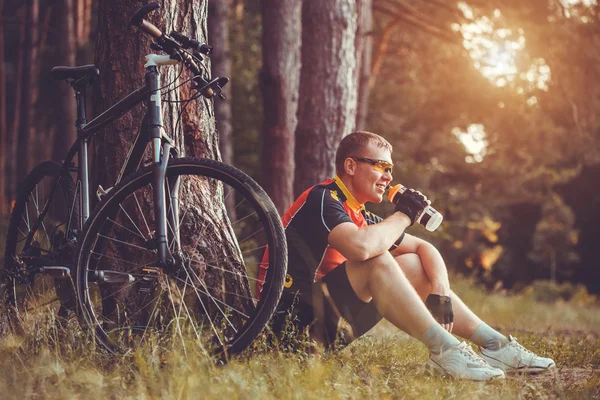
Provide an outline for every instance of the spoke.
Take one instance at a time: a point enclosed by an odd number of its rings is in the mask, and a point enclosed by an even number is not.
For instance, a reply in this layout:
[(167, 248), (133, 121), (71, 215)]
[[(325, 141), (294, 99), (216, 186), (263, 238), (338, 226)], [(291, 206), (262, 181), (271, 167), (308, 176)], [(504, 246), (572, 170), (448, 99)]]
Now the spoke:
[[(148, 329), (147, 329), (152, 321), (154, 320), (156, 315), (158, 314), (157, 312), (159, 308), (158, 306), (160, 302), (155, 300), (160, 296), (160, 292), (159, 295), (155, 296), (148, 304), (155, 303), (154, 309), (152, 311), (148, 320), (148, 323), (144, 332), (138, 343), (139, 346), (142, 343)], [(147, 307), (143, 307), (141, 311)], [(146, 298), (148, 297), (147, 295)]]
[(23, 217), (23, 219), (26, 224), (28, 229), (28, 233), (32, 232), (31, 231), (31, 228), (29, 219), (28, 202), (26, 202), (25, 205), (25, 214), (27, 217), (26, 221)]
[(95, 260), (99, 260), (104, 257), (110, 259), (111, 259), (133, 265), (137, 267), (143, 267), (151, 265), (153, 263), (147, 264), (139, 264), (124, 260), (124, 259), (114, 257), (103, 254), (98, 253), (91, 250), (89, 254), (101, 256)]
[[(237, 330), (235, 327), (231, 322), (225, 313), (224, 313), (215, 300), (216, 300), (214, 296), (207, 294), (213, 301), (213, 302), (221, 313), (225, 318), (226, 320), (230, 325), (237, 334)], [(195, 277), (205, 289), (208, 293), (208, 290), (204, 284), (204, 283), (197, 275), (193, 269), (189, 269)], [(186, 270), (186, 274), (187, 274), (187, 270), (184, 265), (184, 270)], [(233, 307), (227, 306), (231, 308)]]
[[(200, 339), (200, 336), (198, 332), (194, 322), (185, 301), (182, 301), (181, 304), (180, 309), (185, 307), (185, 311), (192, 321), (191, 325), (198, 340)], [(178, 285), (175, 285), (176, 290), (177, 289), (179, 296), (183, 299), (185, 295), (188, 279), (189, 281), (189, 275), (186, 279), (183, 293), (181, 293), (181, 292)]]
[[(120, 202), (119, 204), (119, 208), (121, 209), (132, 224), (139, 233), (140, 236), (144, 237), (142, 232), (141, 231), (130, 216), (121, 204)], [(150, 231), (148, 231), (149, 233), (150, 236)]]
[(101, 237), (109, 240), (127, 245), (132, 247), (150, 252), (152, 252), (153, 251), (144, 247), (140, 246), (130, 243), (114, 238), (103, 235), (98, 233), (98, 237)]
[[(215, 297), (210, 294), (210, 292), (206, 292), (199, 288), (195, 287), (195, 285), (190, 285), (193, 287), (198, 291), (203, 294), (208, 296), (218, 302), (248, 319), (251, 317), (247, 315), (242, 311), (238, 310), (226, 303)], [(254, 300), (253, 298), (241, 295), (227, 291), (223, 291), (224, 293), (229, 294), (236, 295), (239, 297), (249, 300)], [(184, 282), (182, 278), (175, 277), (175, 279), (179, 281)], [(205, 285), (202, 286), (206, 287)]]
[[(73, 197), (72, 202), (71, 211), (70, 211), (66, 229), (67, 233), (71, 231), (72, 229), (72, 225), (71, 225), (77, 200), (79, 191), (80, 183), (78, 179), (76, 186)], [(66, 198), (68, 198), (68, 194), (67, 193)]]
[[(37, 215), (39, 221), (40, 214), (39, 205), (38, 185), (36, 183), (35, 191), (36, 195), (35, 196), (35, 200), (31, 199), (33, 200)], [(43, 220), (40, 220), (40, 223), (45, 233), (45, 239), (49, 241), (49, 236)], [(44, 207), (48, 204), (50, 199), (48, 199), (44, 205)], [(40, 243), (40, 246), (42, 246), (42, 243)]]
[(143, 220), (149, 235), (151, 234), (151, 232), (145, 217), (140, 205), (139, 201), (138, 201), (136, 193), (134, 191), (133, 195)]
[(249, 214), (246, 216), (242, 218), (232, 222), (232, 225), (237, 224), (242, 221), (243, 221), (252, 216), (257, 215), (256, 211), (255, 213), (254, 211), (253, 213)]
[[(177, 329), (179, 333), (184, 351), (185, 354), (187, 355), (185, 344), (183, 337), (179, 320), (179, 314), (178, 314), (174, 303), (173, 300), (172, 292), (171, 291), (169, 282), (167, 281), (166, 285), (169, 293), (170, 302), (172, 306), (174, 314)], [(183, 299), (180, 300), (183, 302)]]
[(262, 228), (251, 234), (242, 240), (237, 243), (242, 243), (254, 236), (263, 231), (265, 229), (263, 228)]
[(218, 270), (243, 278), (245, 276), (247, 279), (262, 283), (262, 281), (258, 279), (250, 277), (239, 272), (227, 270), (227, 269), (210, 264), (195, 260), (189, 260), (189, 261), (198, 265), (205, 265)]
[[(178, 225), (178, 230), (180, 231), (181, 227), (182, 226), (182, 222), (184, 219), (189, 209), (189, 208), (190, 207), (186, 208), (183, 214), (179, 220)], [(176, 235), (172, 235), (174, 236), (172, 241), (169, 247), (170, 247), (171, 250), (173, 250), (173, 245), (177, 236)], [(179, 232), (179, 235), (178, 235), (180, 238), (181, 232)]]
[(109, 218), (107, 218), (107, 220), (114, 224), (135, 235), (141, 238), (145, 241), (146, 241), (146, 238), (124, 226), (113, 220)]
[[(214, 325), (212, 319), (211, 319), (208, 311), (198, 292), (198, 287), (197, 289), (195, 285), (191, 285), (194, 290), (197, 297), (201, 304), (205, 314), (207, 317), (212, 328), (215, 333), (215, 334), (221, 345), (221, 346), (225, 346), (224, 345), (215, 326)], [(184, 266), (184, 272), (185, 270), (188, 279), (190, 279), (189, 273), (188, 272), (186, 268)]]

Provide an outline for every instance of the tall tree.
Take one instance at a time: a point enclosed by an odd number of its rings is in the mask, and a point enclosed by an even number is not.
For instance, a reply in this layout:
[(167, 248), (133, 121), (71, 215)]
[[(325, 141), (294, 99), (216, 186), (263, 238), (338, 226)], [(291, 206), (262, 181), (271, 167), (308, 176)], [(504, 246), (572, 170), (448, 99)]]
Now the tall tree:
[[(76, 109), (75, 102), (73, 98), (73, 91), (68, 85), (63, 82), (59, 82), (56, 86), (57, 95), (55, 100), (58, 104), (57, 110), (60, 117), (56, 119), (56, 129), (54, 137), (52, 160), (60, 160), (64, 159), (71, 145), (76, 140), (76, 131), (74, 122), (76, 118)], [(74, 66), (76, 57), (76, 42), (73, 18), (73, 0), (60, 0), (57, 14), (58, 44), (56, 48), (56, 65)]]
[[(209, 0), (208, 27), (208, 38), (209, 42), (215, 49), (211, 56), (211, 68), (213, 76), (231, 76), (231, 61), (229, 39), (229, 13), (231, 5), (231, 0)], [(219, 135), (219, 147), (222, 161), (228, 164), (233, 164), (233, 147), (231, 117), (231, 100), (227, 99), (223, 101), (218, 101), (214, 103), (215, 114), (215, 118)]]
[[(3, 216), (8, 210), (6, 192), (7, 188), (6, 169), (6, 165), (8, 157), (7, 144), (7, 136), (8, 138), (6, 115), (6, 84), (5, 80), (6, 76), (5, 71), (4, 48), (4, 25), (1, 17), (0, 19), (0, 216)], [(4, 0), (0, 0), (0, 15), (3, 15), (4, 5)]]
[(91, 28), (92, 4), (92, 0), (74, 0), (72, 11), (70, 13), (74, 23), (74, 36), (76, 41), (76, 45), (80, 47), (84, 45), (88, 42)]
[[(17, 18), (19, 27), (18, 31), (19, 45), (17, 49), (16, 59), (15, 63), (16, 67), (14, 95), (14, 104), (12, 116), (12, 123), (9, 131), (7, 147), (9, 154), (16, 155), (18, 150), (18, 140), (20, 128), (22, 101), (23, 66), (25, 39), (25, 6), (21, 6), (17, 13)], [(8, 193), (8, 197), (10, 201), (14, 201), (16, 197), (17, 185), (17, 157), (7, 157), (7, 168), (9, 172)]]
[(260, 76), (264, 115), (262, 138), (262, 158), (261, 183), (281, 214), (287, 209), (294, 199), (293, 187), (294, 163), (294, 134), (297, 123), (297, 113), (300, 72), (301, 22), (302, 2), (295, 0), (266, 0), (261, 2), (263, 33), (262, 31), (263, 64)]
[[(204, 287), (200, 289), (190, 282), (199, 297), (210, 289), (212, 300), (210, 308), (219, 307), (231, 293), (241, 295), (226, 299), (239, 310), (246, 310), (254, 305), (250, 302), (249, 283), (243, 279), (245, 273), (230, 274), (245, 267), (238, 243), (233, 241), (235, 232), (230, 223), (223, 202), (224, 190), (231, 196), (231, 190), (210, 180), (194, 179), (182, 179), (178, 194), (182, 220), (180, 230), (184, 257), (190, 257), (190, 269)], [(96, 63), (101, 72), (94, 107), (98, 113), (141, 85), (144, 77), (144, 56), (152, 51), (148, 36), (136, 31), (129, 23), (129, 17), (136, 11), (137, 5), (127, 0), (113, 1), (101, 0), (99, 4), (99, 38), (96, 53)], [(176, 67), (160, 67), (162, 87), (183, 83), (179, 90), (165, 91), (160, 95), (166, 100), (163, 110), (165, 132), (173, 139), (180, 156), (218, 158), (218, 141), (216, 135), (211, 101), (205, 100), (194, 101), (183, 106), (175, 101), (188, 99), (196, 93), (186, 81), (191, 77), (187, 71), (179, 78)], [(101, 183), (104, 187), (113, 185), (142, 119), (142, 107), (138, 107), (114, 122), (98, 136), (94, 149), (92, 191)], [(163, 0), (159, 11), (147, 16), (155, 25), (167, 33), (176, 31), (201, 42), (206, 42), (207, 2)], [(142, 194), (131, 214), (130, 221), (136, 220), (151, 237), (155, 219), (151, 216), (141, 217), (142, 210), (152, 210), (149, 200), (153, 196)], [(250, 219), (241, 218), (245, 223), (236, 225), (241, 229), (250, 225)], [(165, 296), (165, 292), (156, 287), (156, 296)], [(258, 245), (256, 250), (262, 255), (264, 247)], [(187, 286), (182, 289), (184, 294), (193, 290)], [(113, 300), (117, 297), (110, 293), (104, 296)], [(107, 300), (107, 309), (116, 306)], [(114, 290), (106, 286), (105, 291)]]
[(38, 53), (39, 39), (38, 35), (39, 25), (39, 0), (27, 0), (26, 5), (26, 21), (23, 72), (23, 78), (21, 88), (22, 92), (17, 157), (17, 179), (22, 180), (31, 168), (31, 151), (30, 140), (34, 117), (34, 105), (38, 79)]
[(295, 168), (294, 193), (298, 195), (312, 185), (334, 174), (334, 166), (335, 150), (341, 138), (351, 132), (355, 124), (357, 99), (356, 84), (356, 69), (357, 63), (355, 45), (357, 22), (356, 0), (333, 0), (325, 2), (317, 0), (305, 0), (303, 4), (302, 27), (302, 65), (300, 81), (298, 120), (296, 132)]
[[(149, 37), (143, 33), (135, 31), (128, 20), (140, 5), (123, 0), (116, 1), (100, 0), (99, 5), (98, 41), (96, 51), (96, 64), (101, 72), (93, 107), (96, 114), (108, 108), (116, 101), (143, 84), (143, 71), (144, 56), (151, 51)], [(183, 109), (178, 105), (164, 106), (165, 128), (174, 139), (181, 154), (216, 158), (217, 139), (214, 133), (214, 120), (210, 117), (212, 105), (206, 101), (195, 101)], [(138, 107), (111, 124), (111, 129), (107, 129), (97, 142), (94, 162), (104, 168), (97, 168), (95, 178), (99, 183), (112, 185), (116, 179), (136, 131), (143, 115), (142, 107)], [(163, 0), (159, 11), (150, 17), (168, 33), (175, 30), (205, 42), (207, 4), (191, 2), (180, 3), (174, 0)], [(160, 72), (163, 86), (174, 81), (177, 75), (174, 67), (163, 67)], [(169, 93), (168, 100), (180, 100), (191, 96), (189, 85), (184, 84), (179, 90)], [(180, 125), (175, 133), (178, 115), (182, 111)]]
[(372, 0), (357, 0), (357, 11), (358, 17), (356, 43), (357, 61), (357, 85), (358, 89), (357, 106), (357, 112), (355, 130), (364, 130), (366, 127), (366, 121), (368, 110), (370, 90), (369, 83), (371, 69), (372, 47)]

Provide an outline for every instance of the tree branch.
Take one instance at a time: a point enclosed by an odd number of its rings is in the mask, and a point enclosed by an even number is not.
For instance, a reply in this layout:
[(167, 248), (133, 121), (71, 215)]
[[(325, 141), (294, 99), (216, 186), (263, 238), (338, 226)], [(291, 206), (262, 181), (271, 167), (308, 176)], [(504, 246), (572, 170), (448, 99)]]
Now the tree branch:
[[(441, 39), (454, 44), (459, 44), (461, 43), (457, 35), (452, 34), (451, 31), (441, 29), (432, 24), (432, 22), (428, 17), (421, 13), (413, 7), (409, 6), (398, 1), (390, 0), (380, 0), (373, 6), (373, 11), (380, 11), (393, 16), (416, 27)], [(377, 3), (388, 3), (388, 4), (396, 7), (399, 9), (391, 9), (389, 8)]]

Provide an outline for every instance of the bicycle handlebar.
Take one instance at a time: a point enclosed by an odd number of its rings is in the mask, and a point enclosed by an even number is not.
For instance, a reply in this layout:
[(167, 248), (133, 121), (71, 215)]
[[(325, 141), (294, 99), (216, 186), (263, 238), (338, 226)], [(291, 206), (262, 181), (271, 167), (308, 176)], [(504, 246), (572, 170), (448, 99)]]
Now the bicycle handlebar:
[(200, 90), (203, 95), (208, 98), (212, 97), (215, 93), (224, 98), (220, 93), (223, 86), (228, 82), (228, 78), (220, 78), (208, 81), (202, 77), (201, 69), (190, 54), (183, 49), (190, 48), (206, 55), (211, 53), (212, 47), (190, 38), (178, 32), (173, 32), (170, 37), (164, 33), (152, 23), (145, 19), (146, 15), (160, 7), (159, 3), (150, 3), (143, 6), (131, 17), (130, 22), (157, 40), (158, 44), (162, 50), (171, 55), (177, 55), (183, 63), (195, 76), (196, 89)]

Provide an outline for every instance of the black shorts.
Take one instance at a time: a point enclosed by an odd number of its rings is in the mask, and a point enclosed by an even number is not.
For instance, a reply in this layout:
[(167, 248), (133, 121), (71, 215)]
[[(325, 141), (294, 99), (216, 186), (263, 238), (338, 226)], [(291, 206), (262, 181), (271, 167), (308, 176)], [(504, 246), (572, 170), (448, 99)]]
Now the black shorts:
[(311, 337), (322, 343), (327, 347), (338, 346), (345, 346), (364, 334), (377, 324), (383, 318), (377, 311), (373, 301), (368, 303), (361, 300), (356, 294), (352, 288), (347, 275), (345, 262), (338, 266), (312, 285), (312, 294), (284, 291), (278, 310), (274, 325), (276, 331), (282, 331), (284, 323), (288, 323), (292, 320), (297, 332), (308, 328)]

